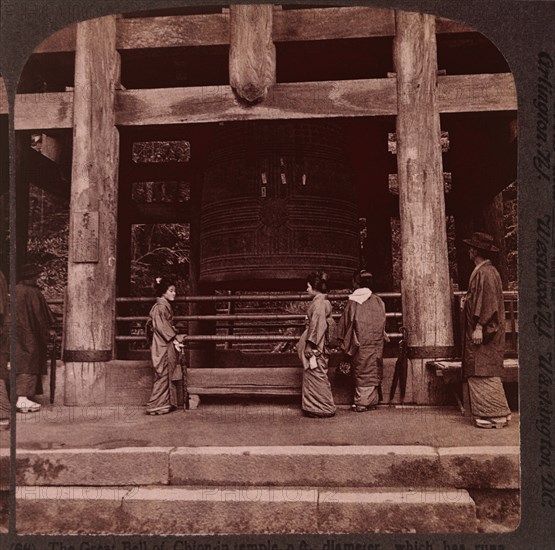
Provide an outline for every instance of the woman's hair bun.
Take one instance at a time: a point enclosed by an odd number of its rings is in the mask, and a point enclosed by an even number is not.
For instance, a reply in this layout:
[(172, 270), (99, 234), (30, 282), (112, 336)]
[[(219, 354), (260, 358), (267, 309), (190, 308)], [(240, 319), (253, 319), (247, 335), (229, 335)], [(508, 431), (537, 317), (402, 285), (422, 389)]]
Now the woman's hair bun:
[(362, 270), (356, 271), (353, 275), (353, 281), (358, 285), (364, 287), (370, 288), (373, 284), (373, 275), (368, 271), (364, 269), (360, 269)]
[(327, 293), (329, 289), (328, 283), (329, 279), (329, 275), (323, 271), (315, 272), (310, 273), (307, 277), (307, 282), (309, 282), (313, 289), (323, 293)]
[(158, 297), (162, 296), (166, 292), (170, 286), (175, 286), (175, 282), (171, 279), (164, 277), (157, 277), (153, 286), (155, 291), (155, 295)]

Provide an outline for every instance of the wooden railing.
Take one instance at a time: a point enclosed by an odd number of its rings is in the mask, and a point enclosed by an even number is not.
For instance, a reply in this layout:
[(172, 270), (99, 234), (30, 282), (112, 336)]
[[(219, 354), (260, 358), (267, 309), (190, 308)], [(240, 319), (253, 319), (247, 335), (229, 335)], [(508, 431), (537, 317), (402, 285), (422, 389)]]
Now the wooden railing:
[[(267, 293), (265, 294), (237, 294), (179, 297), (174, 303), (174, 320), (177, 329), (187, 334), (184, 341), (191, 347), (203, 343), (210, 342), (222, 349), (240, 349), (244, 351), (264, 351), (269, 352), (290, 351), (302, 332), (305, 322), (307, 305), (301, 304), (308, 301), (312, 298), (304, 293), (287, 294)], [(117, 332), (118, 356), (123, 356), (130, 350), (137, 351), (146, 347), (143, 329), (150, 308), (154, 301), (152, 298), (117, 298), (118, 313), (116, 317)], [(401, 314), (400, 294), (396, 293), (380, 294), (384, 300), (392, 305), (387, 313), (388, 329), (391, 338), (397, 339), (401, 336), (398, 330)], [(329, 294), (334, 310), (333, 316), (337, 322), (341, 314), (342, 305), (348, 297), (347, 293)], [(201, 304), (212, 309), (210, 313), (196, 314), (189, 312)], [(203, 330), (192, 325), (204, 323)]]
[[(186, 334), (185, 341), (190, 346), (210, 342), (219, 347), (238, 347), (246, 351), (282, 351), (291, 349), (291, 344), (297, 341), (304, 327), (306, 306), (300, 305), (312, 299), (306, 293), (278, 294), (262, 294), (243, 294), (188, 296), (176, 298), (174, 305), (174, 321), (178, 330)], [(147, 346), (144, 334), (144, 326), (154, 299), (150, 297), (118, 297), (116, 301), (116, 341), (118, 358), (126, 358), (129, 351), (147, 351)], [(516, 357), (518, 349), (518, 292), (507, 290), (504, 294), (506, 314), (505, 326), (506, 334), (506, 357)], [(386, 330), (392, 341), (389, 347), (395, 347), (401, 337), (400, 328), (402, 324), (401, 293), (377, 293), (386, 303)], [(62, 341), (63, 317), (63, 298), (47, 300), (56, 315), (54, 329), (58, 332), (58, 342)], [(455, 338), (459, 351), (462, 334), (460, 311), (460, 299), (464, 292), (454, 292), (455, 313)], [(337, 322), (341, 314), (342, 305), (347, 299), (349, 293), (329, 293), (333, 308), (333, 316)], [(188, 312), (193, 304), (211, 306), (212, 312), (200, 314)]]

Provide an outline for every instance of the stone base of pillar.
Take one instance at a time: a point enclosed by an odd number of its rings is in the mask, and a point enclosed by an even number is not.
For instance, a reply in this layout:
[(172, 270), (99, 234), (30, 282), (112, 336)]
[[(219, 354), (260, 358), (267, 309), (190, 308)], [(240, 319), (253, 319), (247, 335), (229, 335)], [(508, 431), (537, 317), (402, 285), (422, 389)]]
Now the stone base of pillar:
[(106, 374), (107, 364), (102, 362), (65, 362), (65, 370), (64, 405), (71, 406), (79, 406), (95, 404), (103, 406), (106, 402)]
[(451, 399), (448, 393), (448, 390), (441, 380), (426, 368), (426, 363), (434, 359), (429, 358), (425, 359), (419, 358), (417, 359), (409, 359), (409, 363), (407, 387), (407, 394), (409, 390), (409, 384), (412, 389), (412, 401), (418, 405), (444, 405), (451, 404)]

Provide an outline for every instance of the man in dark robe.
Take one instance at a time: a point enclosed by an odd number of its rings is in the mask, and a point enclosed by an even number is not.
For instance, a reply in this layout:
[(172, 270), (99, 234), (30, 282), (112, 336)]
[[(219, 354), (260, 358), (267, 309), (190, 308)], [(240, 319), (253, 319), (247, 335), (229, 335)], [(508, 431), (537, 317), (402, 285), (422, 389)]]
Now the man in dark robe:
[(9, 331), (8, 298), (8, 286), (4, 275), (0, 270), (0, 429), (5, 429), (9, 428), (10, 416), (10, 405), (7, 390), (8, 377), (9, 373), (7, 368), (9, 351)]
[(475, 266), (470, 278), (467, 292), (464, 299), (465, 324), (463, 358), (463, 374), (468, 379), (471, 407), (475, 425), (481, 428), (494, 428), (506, 426), (510, 418), (510, 413), (500, 376), (503, 374), (503, 362), (505, 346), (505, 316), (502, 283), (499, 273), (490, 260), (491, 254), (499, 251), (494, 245), (492, 236), (477, 231), (471, 238), (463, 241), (469, 246), (469, 255)]
[(44, 297), (37, 285), (37, 280), (42, 270), (34, 264), (26, 264), (20, 269), (16, 291), (17, 322), (16, 347), (16, 366), (17, 370), (16, 381), (17, 408), (18, 412), (37, 412), (41, 405), (28, 398), (42, 393), (42, 375), (47, 373), (47, 345), (51, 336), (52, 314)]

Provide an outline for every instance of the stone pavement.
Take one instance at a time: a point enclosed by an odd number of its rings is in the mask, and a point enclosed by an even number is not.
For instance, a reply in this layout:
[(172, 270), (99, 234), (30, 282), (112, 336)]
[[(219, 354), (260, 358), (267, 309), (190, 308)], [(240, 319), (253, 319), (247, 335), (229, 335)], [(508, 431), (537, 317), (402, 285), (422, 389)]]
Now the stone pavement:
[[(519, 415), (515, 412), (509, 426), (503, 429), (487, 430), (476, 428), (453, 407), (397, 407), (379, 406), (375, 412), (355, 413), (346, 408), (340, 408), (333, 419), (316, 419), (303, 417), (295, 403), (249, 403), (245, 401), (202, 405), (196, 410), (179, 410), (165, 416), (146, 416), (143, 407), (123, 406), (103, 407), (95, 406), (83, 407), (45, 406), (39, 413), (17, 414), (17, 448), (22, 449), (46, 449), (88, 447), (103, 449), (126, 447), (170, 446), (174, 447), (227, 446), (337, 445), (422, 445), (435, 447), (490, 446), (519, 446)], [(6, 432), (2, 433), (0, 445), (6, 447), (9, 440)]]

